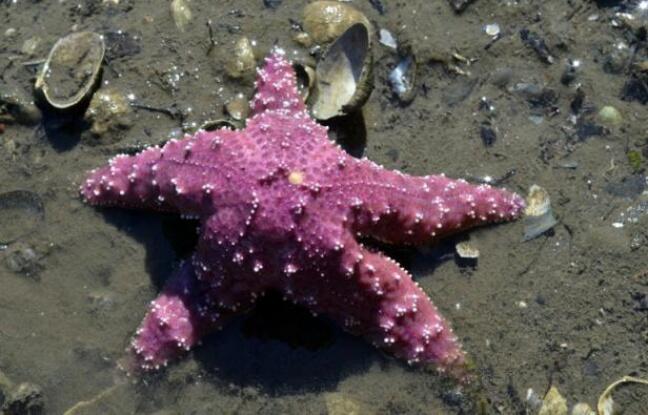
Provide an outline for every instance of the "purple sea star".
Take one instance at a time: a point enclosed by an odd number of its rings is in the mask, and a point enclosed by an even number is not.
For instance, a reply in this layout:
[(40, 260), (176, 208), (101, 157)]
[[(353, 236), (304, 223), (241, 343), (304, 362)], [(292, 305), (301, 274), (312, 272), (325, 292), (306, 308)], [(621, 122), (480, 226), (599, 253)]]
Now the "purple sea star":
[(325, 314), (352, 333), (361, 335), (378, 347), (409, 362), (434, 363), (438, 369), (462, 377), (465, 358), (460, 343), (426, 294), (395, 261), (358, 243), (356, 237), (365, 236), (392, 243), (427, 244), (472, 226), (517, 218), (525, 203), (515, 194), (484, 185), (476, 186), (440, 175), (415, 177), (382, 168), (366, 159), (354, 159), (327, 139), (327, 129), (310, 118), (296, 87), (294, 71), (281, 50), (273, 52), (257, 75), (257, 92), (251, 104), (252, 114), (244, 130), (200, 131), (186, 139), (169, 141), (162, 147), (151, 147), (134, 156), (118, 155), (108, 165), (92, 172), (80, 191), (89, 204), (170, 211), (200, 220), (200, 236), (196, 252), (169, 281), (153, 303), (131, 343), (136, 366), (153, 370), (192, 348), (205, 334), (222, 326), (230, 316), (249, 309), (266, 291), (276, 290), (287, 300), (302, 305), (315, 314)]

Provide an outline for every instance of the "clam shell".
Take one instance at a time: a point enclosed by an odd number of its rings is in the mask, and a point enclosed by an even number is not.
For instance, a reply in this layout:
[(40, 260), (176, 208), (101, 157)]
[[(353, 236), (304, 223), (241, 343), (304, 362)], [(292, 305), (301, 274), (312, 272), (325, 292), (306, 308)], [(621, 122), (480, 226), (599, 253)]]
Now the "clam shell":
[(78, 32), (59, 39), (52, 48), (35, 82), (35, 88), (53, 108), (62, 110), (70, 108), (89, 97), (97, 83), (101, 69), (101, 65), (105, 52), (105, 46), (102, 36), (93, 32)]
[(524, 229), (524, 235), (523, 240), (526, 241), (536, 238), (555, 226), (558, 222), (553, 213), (551, 206), (550, 198), (548, 192), (543, 188), (535, 184), (530, 187), (527, 199), (527, 206), (525, 210)]
[(237, 130), (243, 127), (242, 123), (234, 120), (222, 119), (217, 119), (213, 120), (207, 120), (200, 126), (200, 130), (210, 131), (214, 131), (222, 129)]
[(307, 101), (311, 91), (315, 83), (316, 75), (315, 69), (308, 65), (300, 63), (293, 64), (293, 69), (295, 70), (299, 92), (303, 100)]
[(371, 41), (368, 27), (362, 23), (356, 23), (347, 29), (329, 48), (316, 67), (316, 82), (310, 102), (312, 114), (316, 119), (325, 120), (350, 112), (362, 106), (367, 100), (373, 89), (373, 60), (371, 50)]

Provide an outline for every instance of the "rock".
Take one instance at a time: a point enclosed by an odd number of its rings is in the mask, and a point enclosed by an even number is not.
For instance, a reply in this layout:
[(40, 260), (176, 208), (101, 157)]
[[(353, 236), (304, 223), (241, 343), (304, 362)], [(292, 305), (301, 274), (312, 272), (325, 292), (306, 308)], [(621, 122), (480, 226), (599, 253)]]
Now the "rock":
[(633, 199), (642, 194), (646, 188), (646, 181), (643, 174), (634, 174), (622, 178), (620, 181), (607, 183), (604, 187), (606, 192), (616, 197)]
[(256, 65), (256, 59), (254, 53), (252, 42), (246, 37), (241, 37), (235, 41), (231, 48), (227, 49), (227, 54), (224, 65), (227, 74), (234, 79), (240, 79), (247, 76), (251, 76), (255, 73)]
[(184, 32), (187, 26), (192, 20), (192, 13), (186, 0), (172, 0), (170, 6), (170, 10), (174, 21), (176, 26), (180, 32)]
[(5, 403), (10, 396), (11, 392), (13, 388), (13, 382), (0, 370), (0, 411), (3, 408)]
[(242, 121), (246, 119), (249, 113), (249, 100), (243, 94), (239, 93), (232, 99), (226, 103), (224, 109), (227, 115), (228, 115), (237, 121)]
[(371, 26), (370, 23), (364, 14), (347, 4), (335, 1), (316, 1), (307, 5), (304, 9), (304, 18), (303, 25), (304, 29), (316, 44), (328, 43), (336, 39), (352, 25), (356, 23), (363, 23), (370, 30)]
[(38, 124), (42, 118), (41, 112), (35, 104), (34, 101), (25, 94), (22, 89), (14, 85), (0, 85), (0, 118), (3, 122), (16, 123), (29, 126)]
[(39, 37), (31, 37), (33, 38), (26, 39), (23, 43), (21, 50), (22, 53), (30, 57), (35, 55), (41, 43), (41, 38)]
[(44, 414), (44, 401), (40, 387), (31, 383), (21, 383), (11, 394), (3, 406), (3, 414), (10, 415), (40, 415)]
[(111, 87), (99, 89), (94, 95), (85, 114), (85, 120), (91, 123), (91, 132), (96, 136), (102, 136), (109, 132), (113, 133), (130, 128), (132, 124), (131, 116), (132, 112), (130, 105), (126, 96), (118, 89)]
[(24, 275), (28, 277), (32, 277), (40, 271), (42, 267), (39, 262), (40, 256), (32, 247), (19, 241), (18, 243), (11, 245), (4, 254), (5, 266), (11, 271), (15, 273)]

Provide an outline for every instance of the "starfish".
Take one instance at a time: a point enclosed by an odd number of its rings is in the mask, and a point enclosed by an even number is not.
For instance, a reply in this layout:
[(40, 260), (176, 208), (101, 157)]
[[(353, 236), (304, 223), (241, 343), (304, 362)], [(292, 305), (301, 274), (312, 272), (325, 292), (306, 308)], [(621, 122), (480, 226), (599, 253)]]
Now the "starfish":
[(327, 138), (327, 128), (314, 122), (297, 90), (294, 70), (281, 49), (277, 49), (265, 59), (264, 67), (257, 72), (256, 94), (250, 104), (252, 111), (244, 130), (199, 131), (192, 136), (147, 149), (134, 156), (118, 155), (105, 167), (92, 171), (80, 190), (85, 200), (92, 205), (114, 206), (175, 212), (200, 221), (198, 247), (171, 278), (154, 301), (132, 341), (131, 350), (137, 368), (156, 369), (194, 347), (204, 335), (221, 327), (232, 316), (251, 308), (257, 299), (269, 291), (279, 292), (283, 298), (334, 320), (350, 333), (361, 335), (376, 346), (411, 363), (430, 363), (439, 370), (461, 377), (466, 365), (460, 342), (427, 295), (395, 261), (360, 244), (358, 238), (373, 238), (387, 243), (430, 244), (446, 236), (477, 225), (517, 218), (525, 204), (519, 196), (507, 191), (435, 175), (417, 177), (384, 168), (366, 159), (353, 158)]

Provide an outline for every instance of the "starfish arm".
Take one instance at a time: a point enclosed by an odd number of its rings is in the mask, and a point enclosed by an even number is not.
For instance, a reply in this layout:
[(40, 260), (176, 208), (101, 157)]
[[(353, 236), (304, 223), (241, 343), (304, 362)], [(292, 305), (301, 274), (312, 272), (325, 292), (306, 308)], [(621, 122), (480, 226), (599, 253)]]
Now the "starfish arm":
[(350, 198), (349, 202), (354, 213), (353, 230), (362, 235), (368, 235), (380, 240), (393, 243), (425, 244), (447, 235), (469, 228), (485, 224), (515, 219), (520, 215), (524, 206), (524, 200), (519, 196), (511, 192), (486, 185), (472, 185), (463, 180), (455, 180), (439, 175), (420, 177), (409, 176), (399, 172), (387, 171), (364, 160), (357, 163), (364, 164), (358, 177), (368, 177), (369, 179), (350, 181), (354, 186), (354, 196)]
[[(204, 272), (197, 272), (196, 268), (202, 264), (196, 254), (192, 260), (184, 262), (178, 272), (168, 281), (160, 294), (151, 304), (149, 311), (143, 320), (131, 343), (133, 361), (131, 367), (135, 370), (145, 370), (156, 369), (187, 352), (200, 341), (203, 336), (221, 327), (225, 321), (239, 312), (242, 308), (232, 307), (225, 307), (217, 300), (218, 296), (225, 288), (220, 286), (216, 292), (207, 279), (220, 279), (222, 276), (207, 278)], [(233, 299), (232, 295), (227, 296), (239, 306), (243, 300)], [(246, 299), (251, 298), (246, 294)]]
[(229, 180), (219, 169), (226, 170), (237, 156), (230, 154), (232, 146), (224, 146), (223, 143), (235, 141), (241, 137), (238, 132), (225, 129), (211, 132), (201, 130), (194, 135), (181, 140), (171, 140), (162, 147), (152, 147), (134, 156), (118, 155), (111, 159), (108, 165), (92, 171), (79, 190), (86, 201), (93, 205), (114, 206), (175, 212), (181, 212), (184, 216), (195, 217), (209, 209), (211, 205), (221, 199), (222, 194), (227, 191)]
[(154, 167), (159, 161), (161, 157), (161, 147), (152, 147), (134, 156), (120, 154), (112, 158), (106, 166), (93, 170), (80, 188), (80, 192), (85, 201), (93, 205), (106, 206), (118, 206), (132, 208), (140, 208), (144, 209), (151, 208), (168, 211), (177, 211), (174, 207), (159, 199), (160, 195), (159, 187), (155, 184), (155, 172)]
[(199, 295), (194, 268), (191, 261), (185, 261), (177, 273), (173, 275), (157, 298), (151, 302), (150, 308), (131, 343), (132, 350), (135, 358), (135, 367), (147, 370), (166, 365), (168, 361), (184, 353), (194, 346), (205, 333), (206, 324), (197, 312), (196, 305)]
[(280, 49), (275, 49), (272, 54), (266, 58), (263, 68), (258, 70), (255, 86), (257, 91), (250, 105), (252, 110), (253, 115), (261, 113), (265, 111), (271, 110), (283, 111), (287, 113), (295, 113), (304, 112), (306, 108), (302, 98), (297, 88), (295, 72), (291, 64), (285, 57), (285, 52)]
[[(465, 358), (459, 342), (446, 321), (422, 289), (412, 279), (410, 275), (393, 260), (381, 254), (369, 251), (356, 243), (349, 234), (344, 248), (339, 255), (339, 261), (326, 260), (315, 272), (310, 269), (307, 276), (301, 278), (298, 274), (290, 285), (293, 300), (305, 306), (316, 313), (322, 313), (332, 318), (353, 334), (362, 335), (376, 346), (395, 356), (411, 363), (432, 364), (440, 370), (460, 379), (466, 375)], [(321, 284), (313, 284), (312, 274), (320, 275)]]

